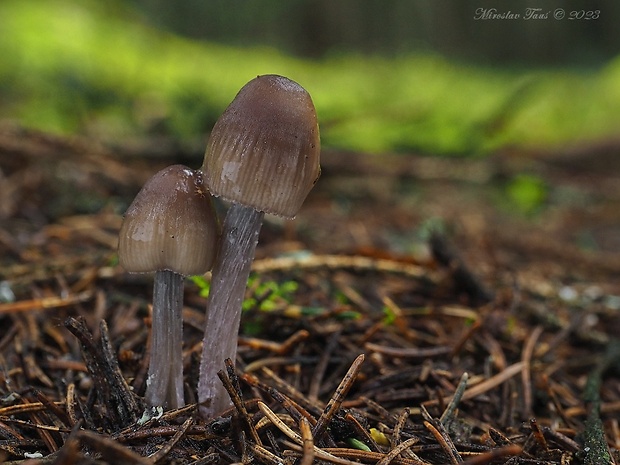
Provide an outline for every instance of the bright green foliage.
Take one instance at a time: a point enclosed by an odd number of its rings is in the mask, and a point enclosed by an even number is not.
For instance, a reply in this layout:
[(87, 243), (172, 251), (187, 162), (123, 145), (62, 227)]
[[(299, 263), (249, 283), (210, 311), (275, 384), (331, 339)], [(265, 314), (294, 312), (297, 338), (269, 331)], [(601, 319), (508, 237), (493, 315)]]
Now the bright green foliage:
[(371, 449), (363, 442), (362, 441), (355, 438), (347, 438), (346, 441), (352, 448), (369, 452), (371, 452)]
[(208, 297), (210, 289), (210, 282), (205, 277), (201, 275), (191, 276), (190, 279), (199, 289), (199, 295), (204, 298)]
[(345, 310), (347, 311), (342, 311), (335, 314), (336, 318), (340, 320), (358, 320), (362, 318), (362, 314), (360, 312), (352, 310)]
[(349, 304), (350, 302), (349, 298), (346, 296), (344, 292), (337, 290), (334, 293), (333, 297), (334, 301), (338, 303), (338, 304), (345, 305)]
[(507, 184), (506, 191), (508, 196), (512, 204), (518, 208), (522, 213), (529, 214), (534, 212), (542, 206), (547, 197), (547, 186), (542, 179), (534, 175), (521, 174), (515, 177)]
[[(292, 301), (295, 293), (298, 287), (298, 283), (294, 281), (285, 281), (281, 283), (274, 281), (261, 282), (258, 276), (253, 275), (249, 278), (247, 287), (252, 290), (252, 296), (245, 299), (242, 304), (243, 310), (257, 309), (263, 311), (272, 311), (276, 309), (281, 309)], [(209, 296), (210, 282), (202, 276), (192, 276), (190, 279), (199, 289), (200, 296), (205, 298)]]
[(383, 322), (386, 326), (388, 326), (393, 325), (396, 320), (396, 315), (393, 310), (389, 307), (385, 305), (382, 309), (384, 315)]
[(257, 276), (250, 276), (248, 283), (248, 287), (254, 290), (253, 296), (244, 301), (242, 307), (245, 310), (249, 310), (258, 306), (258, 309), (264, 311), (271, 311), (282, 308), (286, 304), (291, 302), (299, 284), (294, 281), (285, 281), (281, 283), (271, 281), (261, 282)]
[(367, 152), (406, 151), (459, 155), (483, 154), (504, 146), (550, 146), (615, 134), (620, 124), (620, 57), (598, 71), (577, 72), (570, 70), (506, 70), (459, 64), (431, 54), (418, 54), (392, 58), (340, 55), (317, 61), (295, 59), (269, 48), (236, 48), (188, 40), (150, 28), (116, 2), (53, 0), (3, 0), (0, 4), (1, 31), (0, 40), (0, 118), (11, 118), (30, 126), (58, 132), (87, 132), (112, 140), (159, 131), (181, 139), (202, 138), (241, 86), (258, 74), (271, 73), (283, 74), (301, 83), (313, 96), (321, 122), (323, 145)]

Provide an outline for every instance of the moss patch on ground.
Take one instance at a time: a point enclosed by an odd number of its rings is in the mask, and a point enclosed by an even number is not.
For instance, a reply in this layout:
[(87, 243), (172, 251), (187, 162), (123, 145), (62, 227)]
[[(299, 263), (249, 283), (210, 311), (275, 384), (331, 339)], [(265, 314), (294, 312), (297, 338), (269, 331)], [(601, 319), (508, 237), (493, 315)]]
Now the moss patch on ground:
[(553, 146), (611, 136), (620, 128), (620, 58), (598, 69), (583, 70), (501, 69), (456, 63), (434, 54), (415, 54), (393, 58), (353, 55), (336, 55), (317, 61), (298, 59), (269, 48), (237, 48), (189, 40), (153, 28), (131, 11), (115, 3), (28, 0), (5, 0), (0, 6), (3, 28), (0, 38), (0, 118), (9, 118), (32, 127), (62, 133), (84, 132), (110, 138), (160, 132), (182, 139), (205, 134), (242, 85), (257, 74), (274, 73), (286, 75), (305, 86), (313, 96), (321, 120), (324, 145), (367, 152), (417, 152), (459, 155), (479, 155), (507, 146)]

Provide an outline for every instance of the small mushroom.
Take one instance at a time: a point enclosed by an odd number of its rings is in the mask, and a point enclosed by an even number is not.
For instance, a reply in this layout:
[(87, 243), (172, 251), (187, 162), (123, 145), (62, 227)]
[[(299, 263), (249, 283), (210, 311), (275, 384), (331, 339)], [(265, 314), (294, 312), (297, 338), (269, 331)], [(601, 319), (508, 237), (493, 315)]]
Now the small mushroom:
[(184, 405), (182, 349), (182, 317), (184, 276), (202, 274), (210, 269), (214, 258), (219, 229), (211, 196), (204, 186), (201, 172), (192, 170), (182, 165), (174, 165), (160, 171), (148, 180), (127, 210), (120, 230), (118, 251), (120, 264), (129, 272), (141, 273), (155, 272), (153, 299), (151, 350), (145, 397), (149, 407), (179, 408)]
[(243, 87), (215, 124), (209, 139), (202, 168), (206, 185), (214, 196), (219, 196), (231, 203), (223, 224), (222, 238), (212, 273), (211, 290), (207, 303), (207, 313), (198, 387), (198, 394), (202, 415), (209, 418), (230, 406), (230, 401), (217, 375), (227, 358), (235, 359), (243, 298), (263, 219), (264, 212), (292, 219), (319, 177), (320, 138), (315, 108), (308, 92), (293, 80), (277, 75), (262, 75), (252, 80)]

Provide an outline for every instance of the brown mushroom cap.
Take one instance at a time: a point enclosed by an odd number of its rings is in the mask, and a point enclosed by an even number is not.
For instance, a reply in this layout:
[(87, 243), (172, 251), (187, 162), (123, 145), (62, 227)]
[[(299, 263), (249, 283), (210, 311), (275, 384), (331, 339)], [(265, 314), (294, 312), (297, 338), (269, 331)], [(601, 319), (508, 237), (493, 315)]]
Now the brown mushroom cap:
[(120, 264), (129, 272), (149, 272), (161, 270), (169, 270), (185, 276), (206, 273), (211, 267), (214, 259), (219, 228), (216, 218), (211, 196), (204, 186), (201, 173), (180, 165), (173, 165), (162, 170), (149, 179), (135, 198), (126, 213), (120, 230), (118, 251)]
[(296, 82), (278, 75), (263, 75), (254, 79), (244, 86), (218, 120), (213, 129), (208, 142), (202, 169), (205, 177), (205, 183), (213, 194), (233, 202), (253, 207), (257, 210), (290, 218), (294, 217), (319, 176), (320, 137), (315, 108), (308, 92)]

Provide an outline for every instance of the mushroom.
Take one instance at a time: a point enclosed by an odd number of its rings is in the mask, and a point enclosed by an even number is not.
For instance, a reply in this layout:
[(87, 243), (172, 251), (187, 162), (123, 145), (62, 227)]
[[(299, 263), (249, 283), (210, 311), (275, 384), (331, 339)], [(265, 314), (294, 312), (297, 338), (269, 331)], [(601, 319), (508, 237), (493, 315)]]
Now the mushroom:
[(202, 173), (180, 165), (173, 165), (160, 171), (148, 180), (127, 210), (120, 230), (118, 251), (120, 264), (129, 272), (142, 273), (155, 271), (153, 298), (151, 350), (145, 397), (148, 406), (174, 409), (184, 406), (182, 348), (182, 317), (184, 276), (202, 274), (210, 269), (214, 259), (219, 229), (211, 196), (204, 186)]
[(217, 375), (227, 358), (235, 359), (243, 298), (263, 219), (264, 212), (291, 219), (296, 215), (306, 197), (319, 177), (320, 138), (315, 108), (308, 92), (293, 80), (277, 75), (262, 75), (252, 80), (243, 87), (215, 124), (209, 139), (202, 168), (206, 184), (211, 193), (231, 203), (223, 224), (221, 244), (212, 271), (211, 290), (207, 302), (207, 313), (198, 387), (198, 395), (202, 415), (208, 418), (230, 406), (230, 401)]

